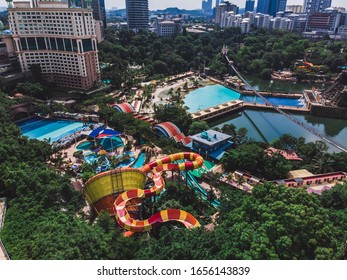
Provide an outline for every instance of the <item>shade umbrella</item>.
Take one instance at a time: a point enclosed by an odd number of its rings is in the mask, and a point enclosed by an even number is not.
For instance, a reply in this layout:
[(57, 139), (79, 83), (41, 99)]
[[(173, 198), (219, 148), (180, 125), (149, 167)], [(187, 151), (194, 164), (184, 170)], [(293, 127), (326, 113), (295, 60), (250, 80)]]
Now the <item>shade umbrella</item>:
[(89, 138), (90, 137), (94, 138), (98, 136), (102, 130), (106, 130), (105, 129), (104, 127), (100, 127), (95, 129), (89, 134)]
[(112, 129), (104, 129), (100, 131), (99, 130), (98, 136), (97, 134), (96, 138), (100, 138), (112, 136), (117, 136), (121, 134), (121, 132), (116, 131)]

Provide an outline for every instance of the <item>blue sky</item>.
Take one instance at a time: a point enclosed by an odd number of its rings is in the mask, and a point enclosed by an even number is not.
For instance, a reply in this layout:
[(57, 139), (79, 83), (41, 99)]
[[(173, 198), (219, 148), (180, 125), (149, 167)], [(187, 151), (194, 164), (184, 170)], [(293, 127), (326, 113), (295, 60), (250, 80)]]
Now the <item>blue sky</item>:
[[(156, 9), (162, 9), (168, 7), (177, 7), (181, 8), (190, 9), (201, 8), (201, 4), (202, 0), (149, 0), (150, 8), (151, 10)], [(125, 8), (125, 0), (105, 0), (107, 8), (116, 7), (121, 8)], [(332, 3), (333, 6), (339, 6), (347, 8), (347, 0), (333, 0)], [(245, 0), (232, 0), (230, 1), (240, 6), (241, 8), (245, 6)], [(287, 0), (287, 4), (303, 4), (303, 0)], [(7, 6), (5, 0), (0, 0), (0, 6)]]

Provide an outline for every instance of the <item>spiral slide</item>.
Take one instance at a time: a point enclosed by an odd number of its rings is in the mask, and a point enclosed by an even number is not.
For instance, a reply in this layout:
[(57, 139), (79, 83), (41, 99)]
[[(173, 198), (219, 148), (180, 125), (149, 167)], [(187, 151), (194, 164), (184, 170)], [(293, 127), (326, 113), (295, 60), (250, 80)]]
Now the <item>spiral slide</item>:
[[(181, 170), (179, 171), (197, 169), (203, 165), (204, 159), (199, 154), (186, 152), (184, 153), (179, 153), (168, 156), (148, 164), (142, 167), (141, 171), (145, 173), (152, 172), (154, 185), (151, 189), (146, 190), (134, 189), (127, 191), (118, 196), (118, 197), (114, 203), (113, 208), (118, 222), (123, 228), (132, 232), (138, 232), (149, 231), (157, 224), (169, 221), (178, 221), (184, 224), (188, 228), (199, 227), (200, 225), (196, 218), (189, 213), (182, 210), (174, 209), (163, 210), (153, 215), (147, 220), (136, 220), (131, 218), (126, 208), (126, 203), (130, 200), (136, 198), (142, 198), (151, 197), (161, 192), (165, 185), (165, 181), (161, 176), (162, 172), (167, 171)], [(172, 162), (183, 159), (190, 160), (176, 164)]]

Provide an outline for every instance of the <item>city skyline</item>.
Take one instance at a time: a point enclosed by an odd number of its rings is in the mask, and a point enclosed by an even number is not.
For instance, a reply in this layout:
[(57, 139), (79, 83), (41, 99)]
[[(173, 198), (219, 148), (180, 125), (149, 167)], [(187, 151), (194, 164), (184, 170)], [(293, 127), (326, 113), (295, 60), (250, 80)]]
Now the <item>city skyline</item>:
[[(160, 9), (164, 9), (168, 7), (177, 7), (183, 9), (201, 9), (202, 0), (188, 0), (190, 1), (184, 0), (149, 0), (149, 9), (152, 10)], [(111, 9), (112, 7), (116, 7), (119, 9), (125, 9), (125, 0), (105, 0), (105, 4), (107, 9)], [(332, 0), (332, 6), (337, 6), (347, 8), (347, 4), (346, 0)], [(304, 0), (287, 0), (287, 5), (303, 5)], [(231, 0), (231, 2), (237, 5), (241, 8), (245, 8), (245, 4), (246, 0)], [(7, 4), (5, 0), (0, 0), (0, 6), (7, 7)], [(256, 0), (256, 6), (258, 1)], [(212, 2), (215, 3), (215, 0)]]
[[(201, 9), (202, 0), (188, 0), (190, 1), (182, 0), (149, 0), (149, 9), (151, 10), (164, 9), (168, 7), (176, 7), (184, 9)], [(109, 9), (113, 7), (117, 7), (119, 9), (125, 8), (125, 0), (105, 0), (106, 6)], [(332, 0), (332, 6), (336, 6), (343, 7), (347, 8), (347, 4), (346, 0)], [(245, 7), (246, 0), (231, 0), (229, 1), (237, 5), (241, 8)], [(303, 5), (304, 0), (287, 0), (287, 5)], [(213, 5), (214, 7), (215, 0), (213, 0)], [(258, 1), (256, 0), (256, 6)], [(0, 0), (1, 2), (5, 0)]]

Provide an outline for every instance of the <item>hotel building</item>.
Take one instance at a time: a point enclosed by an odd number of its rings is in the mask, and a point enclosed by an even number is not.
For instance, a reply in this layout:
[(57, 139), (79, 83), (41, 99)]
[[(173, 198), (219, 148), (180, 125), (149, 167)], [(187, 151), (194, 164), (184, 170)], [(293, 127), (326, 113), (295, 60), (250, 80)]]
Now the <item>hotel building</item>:
[(14, 2), (12, 7), (8, 7), (9, 17), (9, 25), (13, 32), (13, 36), (15, 51), (21, 66), (22, 72), (29, 72), (32, 65), (39, 65), (41, 70), (42, 77), (49, 82), (53, 82), (60, 86), (62, 86), (87, 90), (96, 85), (100, 80), (100, 75), (95, 24), (93, 17), (93, 11), (90, 7), (91, 0), (87, 8), (79, 8), (69, 7), (68, 2), (31, 0), (33, 2)]

